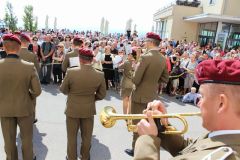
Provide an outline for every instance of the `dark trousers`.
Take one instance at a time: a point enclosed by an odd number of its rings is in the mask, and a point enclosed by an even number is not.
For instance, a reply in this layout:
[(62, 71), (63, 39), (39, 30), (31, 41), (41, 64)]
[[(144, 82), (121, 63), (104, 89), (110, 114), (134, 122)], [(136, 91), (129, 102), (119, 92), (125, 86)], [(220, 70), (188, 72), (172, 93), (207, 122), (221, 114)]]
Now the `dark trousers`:
[(62, 74), (61, 64), (53, 64), (53, 69), (54, 83), (61, 83), (63, 78), (63, 72)]
[(74, 118), (66, 116), (67, 138), (67, 152), (68, 160), (77, 160), (77, 139), (79, 127), (81, 132), (81, 137), (82, 143), (80, 151), (82, 158), (81, 156), (81, 160), (88, 160), (90, 159), (90, 155), (91, 141), (93, 129), (94, 122), (94, 118), (93, 116), (89, 118)]
[(51, 75), (52, 65), (51, 63), (47, 64), (42, 64), (41, 67), (40, 74), (40, 78), (41, 82), (50, 83), (51, 79)]
[(17, 125), (19, 126), (20, 131), (20, 135), (22, 143), (22, 150), (23, 160), (33, 160), (33, 145), (32, 141), (33, 137), (33, 117), (31, 116), (27, 116), (29, 117), (1, 117), (1, 123), (3, 138), (4, 138), (6, 157), (7, 160), (18, 160), (18, 154), (16, 145), (16, 141)]
[[(142, 114), (143, 110), (146, 109), (147, 105), (147, 103), (141, 103), (135, 102), (131, 100), (131, 108), (130, 106), (131, 110), (131, 113), (134, 114)], [(138, 137), (139, 137), (138, 133), (135, 133), (134, 131), (133, 135), (132, 146), (133, 151), (135, 147), (135, 143)], [(133, 120), (133, 124), (135, 125), (141, 120)]]

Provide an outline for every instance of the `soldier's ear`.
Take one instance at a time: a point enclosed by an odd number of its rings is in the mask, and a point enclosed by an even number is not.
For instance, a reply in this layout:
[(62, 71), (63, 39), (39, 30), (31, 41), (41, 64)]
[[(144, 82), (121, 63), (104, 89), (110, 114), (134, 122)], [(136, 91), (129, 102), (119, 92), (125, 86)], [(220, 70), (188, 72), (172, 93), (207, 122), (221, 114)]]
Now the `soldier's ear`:
[(219, 99), (217, 103), (218, 103), (218, 113), (221, 114), (226, 114), (226, 112), (229, 108), (228, 109), (229, 105), (229, 101), (228, 97), (224, 94), (220, 94), (219, 97)]

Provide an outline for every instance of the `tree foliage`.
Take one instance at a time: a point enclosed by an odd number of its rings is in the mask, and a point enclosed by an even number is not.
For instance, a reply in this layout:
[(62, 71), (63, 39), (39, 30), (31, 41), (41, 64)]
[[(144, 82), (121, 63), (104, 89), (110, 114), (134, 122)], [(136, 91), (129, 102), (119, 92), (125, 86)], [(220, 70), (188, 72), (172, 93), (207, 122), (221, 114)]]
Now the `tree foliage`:
[(23, 19), (24, 25), (24, 29), (33, 32), (31, 31), (35, 31), (37, 28), (37, 20), (34, 18), (33, 13), (33, 6), (29, 5), (28, 5), (24, 7), (24, 14)]
[(8, 1), (6, 6), (5, 13), (4, 21), (6, 25), (9, 29), (13, 31), (17, 30), (17, 24), (18, 20), (16, 16), (14, 15), (13, 8), (12, 4), (9, 2)]

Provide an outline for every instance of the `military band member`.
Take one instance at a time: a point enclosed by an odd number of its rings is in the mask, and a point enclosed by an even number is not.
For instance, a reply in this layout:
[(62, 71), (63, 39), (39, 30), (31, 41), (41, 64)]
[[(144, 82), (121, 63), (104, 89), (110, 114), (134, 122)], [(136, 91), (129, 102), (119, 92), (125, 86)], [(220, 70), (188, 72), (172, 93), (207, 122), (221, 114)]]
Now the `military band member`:
[(18, 154), (16, 144), (16, 137), (17, 125), (19, 125), (22, 144), (22, 150), (23, 160), (31, 160), (36, 158), (33, 154), (33, 145), (32, 141), (33, 135), (33, 126), (32, 124), (34, 108), (34, 99), (41, 94), (41, 88), (39, 79), (34, 64), (24, 61), (19, 58), (19, 53), (21, 45), (20, 39), (16, 35), (8, 34), (3, 36), (3, 44), (8, 56), (4, 59), (0, 60), (0, 86), (1, 90), (0, 95), (1, 99), (0, 104), (0, 113), (2, 132), (5, 144), (6, 160), (18, 160)]
[[(33, 63), (37, 71), (38, 74), (40, 70), (40, 66), (38, 60), (37, 55), (33, 53), (28, 50), (29, 42), (30, 44), (31, 40), (26, 34), (21, 33), (19, 36), (19, 37), (21, 41), (21, 48), (19, 52), (19, 57), (25, 61)], [(36, 115), (36, 109), (35, 111), (36, 105), (36, 98), (34, 101), (34, 109), (33, 122), (35, 123), (37, 122)]]
[(74, 67), (79, 66), (79, 59), (78, 57), (79, 53), (79, 49), (82, 48), (83, 44), (83, 42), (80, 37), (74, 37), (73, 40), (73, 45), (72, 43), (73, 50), (72, 52), (66, 53), (66, 54), (63, 61), (62, 66), (62, 71), (65, 72), (67, 71), (67, 68), (71, 68)]
[[(136, 143), (134, 159), (137, 160), (149, 159), (157, 160), (160, 156), (160, 145), (174, 156), (173, 160), (187, 159), (202, 160), (235, 160), (240, 159), (240, 109), (239, 105), (240, 97), (240, 61), (228, 60), (223, 61), (219, 60), (207, 60), (202, 62), (197, 66), (196, 75), (200, 84), (200, 93), (202, 97), (197, 105), (200, 107), (202, 120), (202, 126), (210, 132), (208, 134), (192, 142), (191, 140), (185, 139), (179, 135), (164, 135), (158, 132), (156, 125), (151, 117), (153, 111), (147, 111), (148, 121), (142, 119), (138, 124), (138, 133), (141, 135), (138, 139)], [(166, 110), (163, 104), (159, 101), (154, 101), (148, 104), (148, 108), (152, 108), (156, 114), (166, 113)]]
[(121, 88), (120, 93), (123, 100), (123, 112), (124, 114), (128, 114), (129, 112), (129, 100), (133, 87), (133, 81), (132, 83), (134, 68), (136, 57), (136, 53), (133, 49), (132, 53), (129, 53), (126, 61), (119, 65), (118, 68), (123, 70), (123, 74), (120, 86), (121, 86)]
[(80, 67), (76, 67), (68, 69), (65, 77), (61, 86), (60, 85), (60, 89), (66, 96), (68, 94), (65, 114), (66, 114), (67, 139), (67, 160), (77, 160), (77, 140), (78, 130), (80, 129), (81, 132), (82, 144), (80, 152), (82, 157), (81, 156), (81, 160), (90, 160), (90, 155), (91, 141), (94, 123), (94, 116), (96, 113), (95, 102), (104, 98), (106, 94), (106, 88), (104, 76), (102, 72), (95, 70), (92, 66), (93, 54), (91, 50), (82, 48), (79, 51), (80, 63)]
[[(133, 76), (133, 82), (135, 86), (132, 92), (131, 99), (131, 113), (136, 114), (142, 113), (142, 112), (146, 107), (148, 102), (149, 102), (157, 98), (158, 96), (156, 92), (158, 86), (160, 82), (167, 82), (168, 80), (168, 73), (165, 58), (160, 54), (158, 46), (159, 46), (161, 39), (157, 34), (151, 32), (146, 34), (145, 45), (147, 52), (140, 57), (140, 61), (137, 65), (136, 70)], [(131, 156), (133, 156), (134, 152), (135, 142), (138, 137), (138, 133), (133, 133), (132, 149), (126, 149), (125, 152)], [(134, 119), (133, 123), (136, 124), (140, 121)]]
[(21, 41), (21, 48), (19, 54), (20, 58), (28, 62), (34, 63), (34, 65), (38, 73), (39, 73), (40, 69), (39, 63), (38, 60), (37, 55), (33, 53), (28, 50), (28, 47), (31, 41), (30, 37), (29, 37), (25, 34), (21, 33), (19, 37)]

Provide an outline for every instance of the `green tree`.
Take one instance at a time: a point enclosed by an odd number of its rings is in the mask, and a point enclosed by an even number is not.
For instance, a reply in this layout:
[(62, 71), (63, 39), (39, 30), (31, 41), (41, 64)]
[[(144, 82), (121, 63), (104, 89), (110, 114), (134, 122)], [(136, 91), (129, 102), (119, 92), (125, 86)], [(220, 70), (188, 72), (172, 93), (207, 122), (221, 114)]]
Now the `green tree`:
[(4, 21), (6, 25), (9, 29), (13, 31), (17, 30), (17, 24), (18, 20), (16, 16), (14, 15), (13, 8), (12, 4), (9, 2), (8, 1), (6, 6), (5, 13)]
[(36, 17), (35, 20), (34, 28), (33, 29), (34, 31), (38, 30), (38, 17)]
[(24, 7), (24, 14), (23, 18), (24, 26), (25, 30), (34, 31), (37, 29), (37, 22), (35, 18), (34, 20), (33, 11), (33, 6), (29, 5), (28, 5)]

